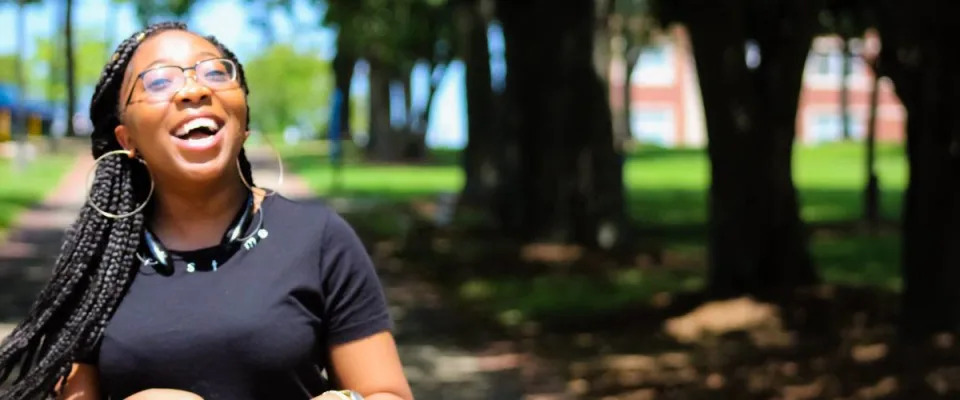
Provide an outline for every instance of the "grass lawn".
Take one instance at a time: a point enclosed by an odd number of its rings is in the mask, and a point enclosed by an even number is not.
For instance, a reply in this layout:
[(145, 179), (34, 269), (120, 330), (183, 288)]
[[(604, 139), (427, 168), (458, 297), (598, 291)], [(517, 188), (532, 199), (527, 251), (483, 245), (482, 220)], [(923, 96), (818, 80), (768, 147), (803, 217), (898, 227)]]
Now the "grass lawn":
[(12, 159), (0, 158), (0, 237), (10, 225), (16, 216), (25, 209), (42, 200), (47, 193), (54, 189), (59, 181), (69, 169), (76, 158), (73, 154), (61, 153), (63, 154), (43, 154), (31, 162), (25, 171), (15, 171)]
[[(700, 150), (642, 149), (633, 154), (624, 166), (629, 212), (640, 226), (666, 228), (665, 232), (681, 231), (655, 238), (672, 258), (699, 266), (695, 269), (665, 270), (653, 269), (614, 271), (604, 276), (590, 278), (547, 275), (529, 279), (472, 279), (460, 284), (460, 295), (465, 299), (491, 303), (494, 309), (503, 310), (505, 318), (516, 312), (526, 315), (549, 313), (557, 310), (590, 312), (617, 307), (648, 298), (657, 292), (695, 289), (702, 284), (705, 247), (706, 196), (709, 178), (709, 165), (705, 152)], [(282, 147), (288, 167), (299, 172), (320, 195), (375, 198), (387, 201), (404, 201), (441, 192), (452, 193), (459, 190), (463, 182), (463, 176), (451, 153), (439, 153), (434, 162), (415, 166), (369, 165), (350, 161), (342, 170), (342, 185), (336, 192), (331, 186), (332, 172), (320, 143)], [(856, 220), (860, 218), (865, 172), (864, 149), (860, 142), (797, 148), (794, 154), (794, 177), (799, 193), (803, 219), (813, 224)], [(856, 231), (836, 232), (820, 229), (813, 232), (810, 245), (816, 263), (825, 280), (834, 283), (871, 286), (897, 290), (899, 286), (899, 236), (895, 231), (870, 235)], [(881, 190), (881, 214), (885, 220), (898, 220), (906, 181), (906, 163), (900, 146), (881, 146), (877, 152), (877, 166)]]
[[(706, 192), (709, 179), (708, 159), (702, 150), (685, 150), (643, 149), (637, 152), (627, 161), (624, 172), (630, 212), (638, 222), (649, 225), (702, 224), (706, 219)], [(463, 174), (455, 162), (455, 157), (445, 152), (436, 156), (438, 162), (421, 165), (373, 165), (348, 162), (341, 172), (342, 185), (337, 191), (332, 187), (333, 169), (329, 166), (322, 143), (309, 143), (295, 146), (282, 146), (286, 165), (303, 176), (319, 194), (327, 196), (368, 197), (402, 201), (443, 192), (454, 193), (463, 185)], [(803, 217), (810, 222), (842, 221), (856, 219), (860, 214), (865, 172), (864, 153), (862, 144), (852, 143), (800, 148), (795, 152), (794, 175), (801, 199)], [(877, 166), (882, 192), (881, 204), (883, 217), (898, 220), (902, 192), (905, 186), (906, 170), (901, 147), (885, 146), (878, 149)]]

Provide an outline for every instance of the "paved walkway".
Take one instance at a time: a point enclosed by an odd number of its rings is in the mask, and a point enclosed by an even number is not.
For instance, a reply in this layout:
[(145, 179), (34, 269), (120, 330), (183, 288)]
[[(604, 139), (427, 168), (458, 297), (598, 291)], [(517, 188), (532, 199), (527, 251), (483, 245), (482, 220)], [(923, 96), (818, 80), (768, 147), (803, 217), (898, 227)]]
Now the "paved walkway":
[[(496, 343), (482, 356), (457, 344), (455, 339), (465, 328), (460, 325), (455, 311), (445, 308), (430, 285), (388, 265), (377, 265), (397, 323), (396, 337), (407, 374), (418, 400), (456, 399), (461, 400), (510, 400), (536, 397), (524, 397), (519, 367), (519, 357), (508, 350), (498, 351)], [(6, 243), (0, 243), (0, 280), (4, 287), (0, 291), (0, 337), (6, 336), (15, 322), (25, 315), (36, 294), (48, 278), (63, 239), (63, 233), (76, 216), (85, 196), (85, 173), (92, 163), (89, 154), (79, 157), (72, 170), (42, 204), (23, 214), (14, 225)], [(263, 187), (274, 188), (279, 176), (275, 155), (270, 151), (253, 149), (248, 153), (254, 169), (254, 180)], [(287, 172), (280, 193), (287, 197), (308, 201), (318, 201), (302, 179)]]
[(70, 171), (61, 180), (60, 184), (45, 199), (42, 203), (31, 208), (19, 216), (12, 225), (4, 242), (0, 243), (0, 280), (3, 284), (0, 290), (0, 337), (5, 337), (12, 329), (15, 323), (27, 313), (36, 295), (49, 278), (49, 273), (56, 260), (66, 229), (74, 220), (84, 200), (86, 173), (94, 162), (88, 151), (78, 156)]

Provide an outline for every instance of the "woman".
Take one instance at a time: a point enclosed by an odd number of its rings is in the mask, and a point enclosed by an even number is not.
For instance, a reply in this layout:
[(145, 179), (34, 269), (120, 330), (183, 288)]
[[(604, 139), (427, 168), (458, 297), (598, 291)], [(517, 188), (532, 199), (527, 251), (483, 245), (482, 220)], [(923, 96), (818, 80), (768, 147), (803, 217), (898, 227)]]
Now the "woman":
[[(0, 384), (18, 368), (17, 380), (0, 392), (1, 399), (31, 399), (52, 393), (66, 399), (335, 399), (364, 398), (368, 400), (413, 399), (396, 351), (382, 289), (366, 251), (346, 221), (322, 206), (296, 203), (253, 187), (250, 166), (243, 152), (249, 120), (244, 73), (234, 55), (215, 39), (188, 32), (183, 24), (156, 24), (122, 42), (102, 74), (91, 103), (93, 157), (98, 158), (95, 179), (77, 222), (71, 227), (51, 279), (27, 317), (0, 346)], [(333, 392), (332, 386), (354, 391)]]

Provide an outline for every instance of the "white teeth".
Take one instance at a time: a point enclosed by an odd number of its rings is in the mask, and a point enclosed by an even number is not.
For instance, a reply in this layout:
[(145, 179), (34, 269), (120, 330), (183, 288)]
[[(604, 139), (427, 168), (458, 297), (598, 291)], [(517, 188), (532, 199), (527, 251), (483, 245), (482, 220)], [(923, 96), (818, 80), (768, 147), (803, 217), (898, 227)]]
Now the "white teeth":
[(216, 121), (210, 118), (203, 117), (199, 118), (196, 118), (189, 121), (182, 125), (177, 131), (175, 135), (179, 137), (185, 135), (194, 129), (202, 128), (206, 128), (212, 132), (218, 131), (220, 127)]

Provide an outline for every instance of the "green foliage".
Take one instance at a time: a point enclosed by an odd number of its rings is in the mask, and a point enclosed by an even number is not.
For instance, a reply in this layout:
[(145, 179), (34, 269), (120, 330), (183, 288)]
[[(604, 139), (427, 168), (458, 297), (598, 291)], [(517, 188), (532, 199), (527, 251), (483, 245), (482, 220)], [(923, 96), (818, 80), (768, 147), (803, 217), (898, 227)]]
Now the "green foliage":
[[(36, 44), (36, 51), (33, 58), (28, 61), (28, 81), (31, 95), (54, 101), (64, 101), (66, 97), (66, 64), (62, 38), (58, 36), (51, 38), (38, 38)], [(74, 33), (74, 77), (78, 90), (88, 87), (93, 87), (97, 81), (109, 55), (109, 51), (100, 31), (95, 29), (87, 29)]]
[(178, 20), (183, 20), (187, 17), (192, 7), (198, 2), (195, 0), (130, 0), (134, 5), (138, 18), (142, 25), (146, 26), (156, 18), (159, 17), (174, 18)]
[(442, 43), (452, 43), (452, 20), (446, 0), (330, 0), (323, 25), (339, 29), (341, 47), (338, 51), (344, 51), (401, 69), (411, 68), (418, 59), (434, 61), (437, 57), (445, 59), (449, 55), (436, 51), (443, 48)]
[(15, 70), (16, 72), (17, 55), (5, 54), (0, 56), (0, 83), (16, 83), (16, 77)]
[(319, 131), (326, 125), (328, 114), (325, 110), (328, 106), (329, 100), (333, 85), (329, 63), (312, 54), (297, 52), (290, 44), (276, 44), (254, 59), (244, 64), (251, 93), (249, 100), (251, 111), (251, 123), (254, 127), (266, 132), (281, 132), (286, 126), (306, 124), (314, 132), (304, 132), (310, 134)]

